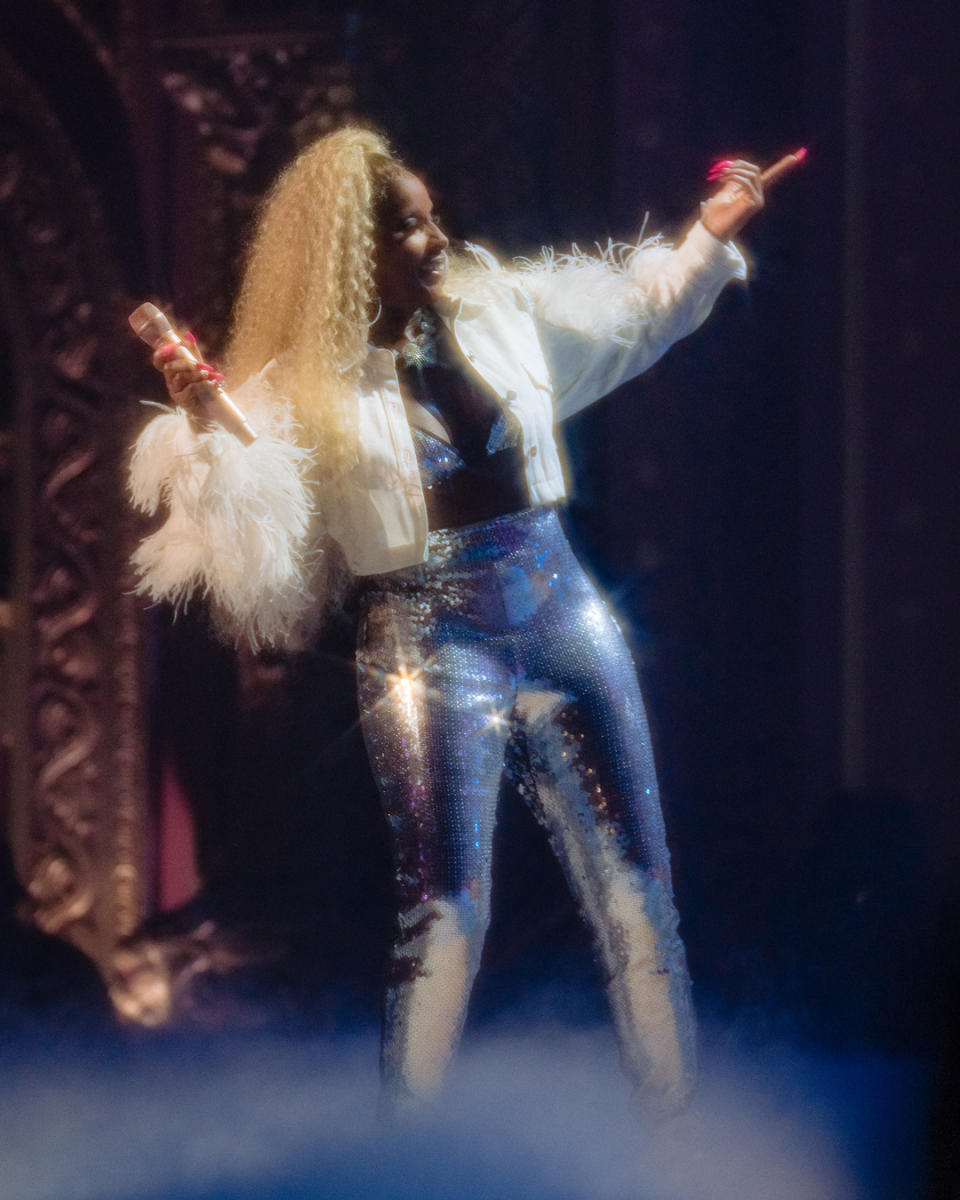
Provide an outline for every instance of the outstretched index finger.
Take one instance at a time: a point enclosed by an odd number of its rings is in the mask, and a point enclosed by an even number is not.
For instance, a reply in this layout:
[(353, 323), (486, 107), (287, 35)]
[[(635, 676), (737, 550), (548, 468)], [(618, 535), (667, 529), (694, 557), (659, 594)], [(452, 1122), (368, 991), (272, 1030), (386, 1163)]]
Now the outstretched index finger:
[(803, 164), (807, 156), (807, 151), (805, 147), (785, 156), (762, 173), (761, 178), (762, 183), (765, 189), (777, 182), (786, 174)]

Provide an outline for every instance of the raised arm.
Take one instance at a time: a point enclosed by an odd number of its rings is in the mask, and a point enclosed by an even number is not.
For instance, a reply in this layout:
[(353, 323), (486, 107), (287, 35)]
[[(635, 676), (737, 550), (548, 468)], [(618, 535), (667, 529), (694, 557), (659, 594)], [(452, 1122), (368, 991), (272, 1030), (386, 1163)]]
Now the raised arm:
[(724, 286), (733, 279), (746, 279), (746, 263), (730, 240), (764, 204), (764, 186), (804, 160), (801, 151), (782, 160), (766, 172), (741, 159), (719, 162), (709, 177), (718, 184), (681, 242), (673, 249), (654, 238), (635, 247), (612, 247), (596, 256), (574, 255), (546, 261), (525, 272), (524, 283), (539, 325), (555, 391), (557, 419), (564, 419), (646, 370), (675, 343), (703, 323)]
[(572, 415), (650, 367), (671, 345), (697, 328), (707, 316), (718, 294), (729, 280), (746, 278), (746, 265), (738, 250), (716, 238), (698, 221), (675, 250), (655, 241), (628, 248), (610, 248), (598, 257), (567, 258), (549, 269), (532, 272), (526, 283), (553, 383), (558, 421)]

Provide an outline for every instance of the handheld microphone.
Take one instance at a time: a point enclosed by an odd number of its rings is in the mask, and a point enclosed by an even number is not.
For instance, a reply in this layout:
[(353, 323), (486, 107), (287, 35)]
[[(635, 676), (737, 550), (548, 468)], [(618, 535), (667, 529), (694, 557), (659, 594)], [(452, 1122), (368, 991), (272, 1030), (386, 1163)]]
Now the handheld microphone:
[[(166, 345), (176, 346), (183, 357), (197, 365), (201, 365), (198, 357), (171, 325), (167, 317), (152, 303), (144, 303), (130, 314), (129, 322), (135, 334), (155, 351)], [(257, 439), (257, 435), (249, 425), (244, 415), (221, 386), (208, 380), (204, 415), (215, 421), (237, 437), (245, 446), (249, 446)]]

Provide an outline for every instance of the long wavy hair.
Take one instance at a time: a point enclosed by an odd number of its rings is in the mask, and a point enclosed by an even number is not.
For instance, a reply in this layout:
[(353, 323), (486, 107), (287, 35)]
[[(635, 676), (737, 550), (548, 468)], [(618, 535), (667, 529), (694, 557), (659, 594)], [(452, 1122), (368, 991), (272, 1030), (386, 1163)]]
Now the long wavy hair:
[(375, 244), (377, 209), (392, 182), (404, 169), (380, 133), (348, 126), (313, 142), (283, 171), (265, 199), (247, 257), (226, 353), (228, 380), (235, 385), (277, 358), (280, 389), (290, 400), (316, 458), (318, 477), (334, 488), (355, 460), (357, 432), (352, 398), (365, 357), (371, 322), (376, 319)]

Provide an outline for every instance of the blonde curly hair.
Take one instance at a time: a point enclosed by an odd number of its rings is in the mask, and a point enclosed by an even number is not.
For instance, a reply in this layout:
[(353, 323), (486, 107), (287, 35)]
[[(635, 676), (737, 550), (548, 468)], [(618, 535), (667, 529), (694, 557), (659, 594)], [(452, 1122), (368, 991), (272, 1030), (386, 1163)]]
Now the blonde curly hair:
[(352, 397), (363, 365), (371, 322), (376, 319), (375, 254), (376, 210), (390, 183), (405, 170), (382, 135), (362, 127), (345, 127), (314, 142), (284, 170), (265, 199), (247, 258), (226, 353), (227, 376), (234, 386), (276, 358), (279, 365), (278, 387), (290, 400), (316, 458), (319, 478), (334, 486), (355, 460), (357, 432)]

